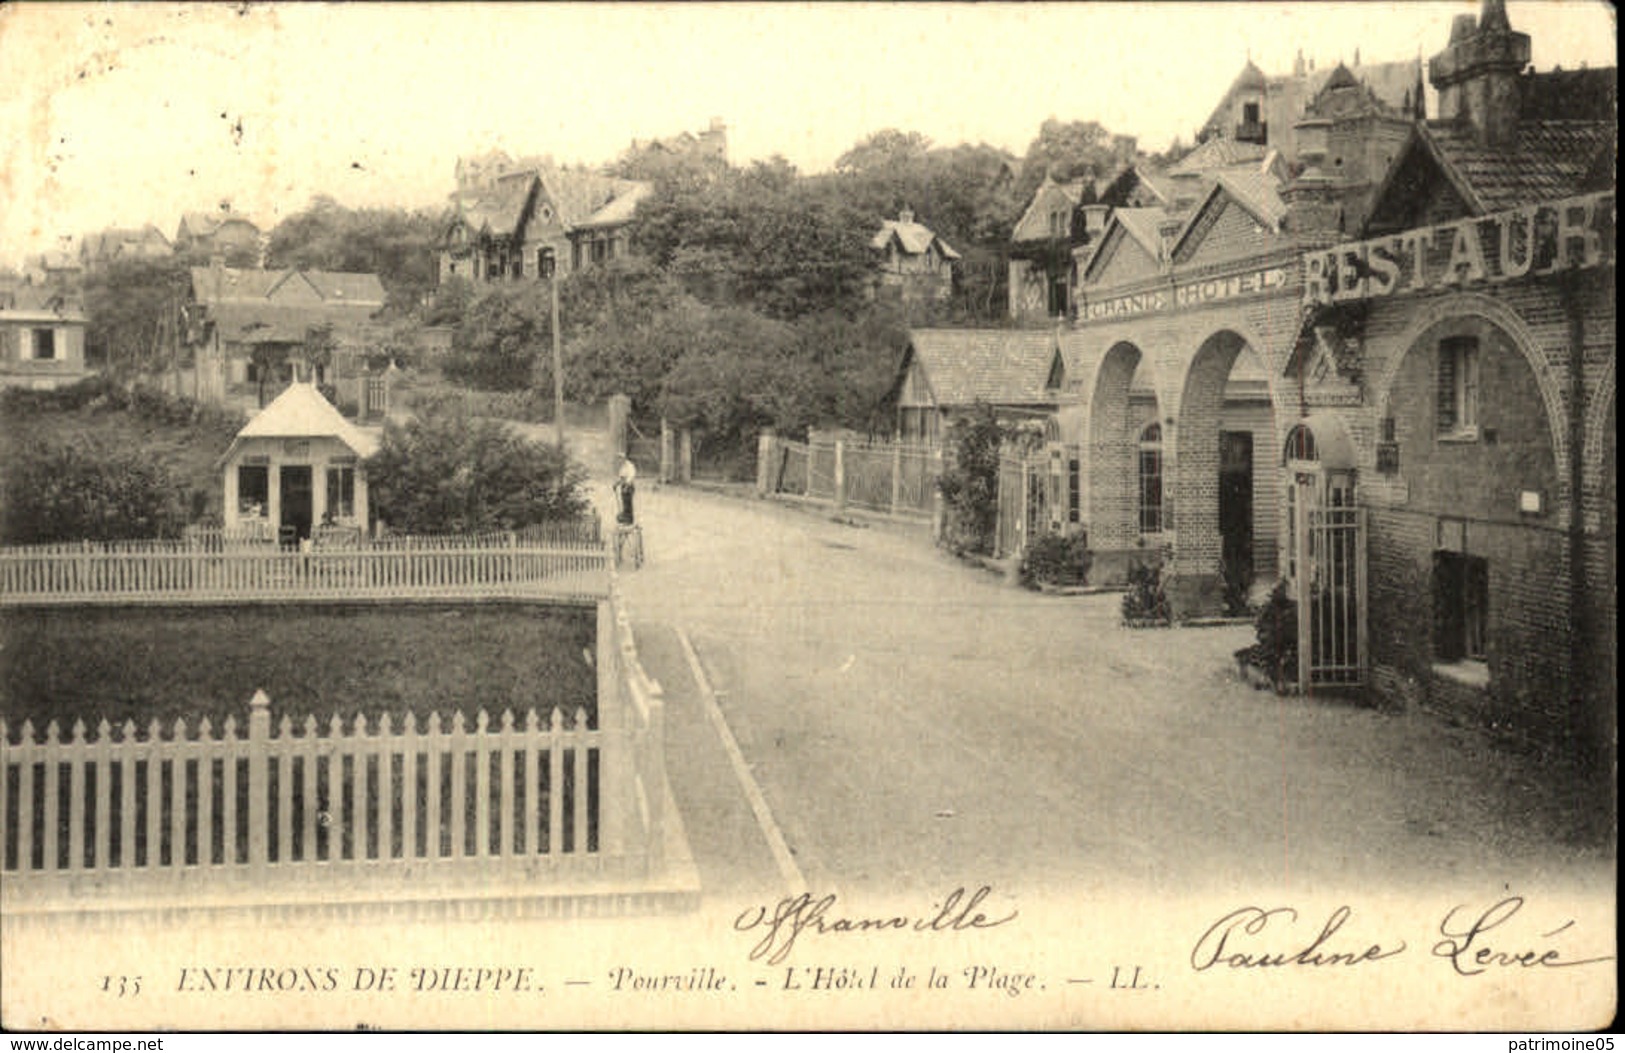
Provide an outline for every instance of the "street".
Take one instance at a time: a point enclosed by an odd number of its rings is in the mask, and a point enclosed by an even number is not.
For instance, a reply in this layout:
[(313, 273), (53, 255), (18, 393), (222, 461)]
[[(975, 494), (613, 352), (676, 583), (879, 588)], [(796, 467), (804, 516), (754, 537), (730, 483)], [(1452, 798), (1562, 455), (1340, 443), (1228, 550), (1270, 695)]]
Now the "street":
[(1023, 591), (932, 548), (922, 529), (835, 522), (825, 513), (697, 491), (643, 486), (637, 495), (649, 560), (620, 578), (647, 667), (666, 687), (672, 733), (668, 751), (672, 782), (707, 890), (783, 885), (784, 879), (705, 726), (699, 695), (677, 633), (691, 639), (741, 751), (808, 888), (900, 892), (975, 887), (1199, 893), (1220, 888), (1411, 888), (1611, 882), (1612, 844), (1585, 831), (1587, 814), (1609, 806), (1575, 806), (1572, 779), (1427, 712), (1396, 714), (1334, 701), (1258, 692), (1235, 678), (1231, 654), (1252, 640), (1251, 626), (1127, 630), (1118, 625), (1119, 595), (1061, 597)]

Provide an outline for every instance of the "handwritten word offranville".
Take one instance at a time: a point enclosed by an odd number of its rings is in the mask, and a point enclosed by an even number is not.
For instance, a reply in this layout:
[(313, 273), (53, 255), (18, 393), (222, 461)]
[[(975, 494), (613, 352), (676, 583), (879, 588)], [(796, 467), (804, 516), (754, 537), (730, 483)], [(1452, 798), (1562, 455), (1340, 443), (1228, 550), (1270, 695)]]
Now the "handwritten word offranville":
[(926, 914), (860, 918), (834, 915), (837, 897), (833, 892), (815, 900), (808, 892), (782, 900), (771, 911), (765, 906), (749, 908), (739, 914), (734, 921), (734, 930), (744, 932), (765, 928), (765, 932), (749, 952), (749, 959), (771, 965), (783, 964), (802, 934), (833, 935), (894, 930), (921, 932), (955, 932), (996, 927), (1016, 919), (1018, 911), (1012, 910), (1003, 916), (991, 917), (977, 908), (993, 893), (991, 887), (984, 885), (968, 897), (963, 887), (954, 890), (942, 903)]

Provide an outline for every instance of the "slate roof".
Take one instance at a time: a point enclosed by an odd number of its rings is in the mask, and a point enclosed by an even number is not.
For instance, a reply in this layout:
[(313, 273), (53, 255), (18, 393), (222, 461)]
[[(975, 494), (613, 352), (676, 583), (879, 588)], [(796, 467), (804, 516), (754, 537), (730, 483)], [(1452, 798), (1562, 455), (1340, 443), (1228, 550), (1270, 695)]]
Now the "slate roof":
[(1217, 175), (1216, 182), (1258, 219), (1273, 229), (1277, 229), (1287, 213), (1287, 207), (1279, 193), (1279, 184), (1272, 174), (1253, 169), (1223, 171)]
[(259, 227), (245, 216), (232, 212), (191, 211), (183, 214), (178, 235), (182, 232), (189, 233), (193, 238), (210, 236), (226, 223), (234, 221), (246, 224), (258, 232)]
[(197, 302), (208, 305), (237, 302), (264, 303), (278, 287), (291, 280), (305, 279), (330, 305), (352, 309), (367, 308), (369, 314), (385, 305), (386, 294), (378, 276), (370, 273), (334, 272), (315, 270), (272, 270), (225, 268), (220, 269), (221, 289), (216, 296), (213, 268), (195, 267), (189, 270), (194, 297)]
[(909, 360), (920, 368), (938, 407), (970, 406), (978, 402), (1000, 405), (1047, 405), (1056, 402), (1056, 393), (1045, 388), (1057, 347), (1056, 336), (1047, 330), (974, 330), (922, 329), (910, 331)]
[(1048, 218), (1052, 208), (1046, 201), (1057, 196), (1063, 197), (1069, 208), (1076, 208), (1082, 200), (1084, 185), (1082, 179), (1063, 183), (1046, 175), (1045, 180), (1034, 193), (1033, 198), (1012, 231), (1011, 241), (1047, 241), (1052, 237)]
[(348, 420), (319, 392), (314, 384), (294, 383), (255, 415), (237, 434), (221, 461), (227, 460), (246, 438), (338, 438), (360, 458), (371, 457), (380, 448), (377, 440)]
[(519, 177), (505, 176), (492, 185), (457, 200), (457, 211), (461, 220), (474, 230), (496, 235), (512, 234), (518, 226), (530, 197), (534, 177), (533, 173), (524, 173)]
[(331, 323), (336, 338), (343, 342), (355, 342), (365, 339), (370, 329), (369, 319), (373, 309), (351, 305), (291, 305), (234, 301), (210, 306), (208, 318), (213, 321), (223, 341), (248, 344), (275, 343), (302, 343), (309, 328)]
[(1223, 168), (1262, 161), (1268, 152), (1263, 145), (1214, 136), (1198, 146), (1168, 170), (1168, 175), (1173, 177), (1203, 174), (1217, 168)]
[(111, 228), (87, 235), (81, 253), (88, 258), (98, 260), (110, 260), (124, 256), (157, 256), (168, 255), (172, 250), (169, 240), (153, 225), (149, 224), (141, 228)]
[(960, 254), (939, 238), (927, 227), (917, 222), (904, 222), (900, 219), (883, 221), (880, 229), (871, 240), (872, 248), (884, 250), (894, 237), (906, 254), (921, 255), (935, 242), (939, 252), (945, 259), (954, 260), (960, 258)]
[(1403, 111), (1408, 103), (1414, 108), (1416, 91), (1421, 82), (1421, 59), (1408, 59), (1399, 61), (1361, 64), (1349, 67), (1340, 62), (1334, 67), (1309, 71), (1306, 75), (1306, 99), (1313, 99), (1337, 74), (1337, 70), (1343, 70), (1347, 80), (1363, 84), (1371, 90), (1377, 99), (1393, 109)]
[(1113, 219), (1121, 223), (1127, 234), (1139, 243), (1155, 257), (1160, 259), (1162, 255), (1162, 244), (1160, 225), (1169, 218), (1169, 212), (1160, 208), (1137, 208), (1135, 209), (1118, 209), (1113, 214)]
[(578, 229), (593, 229), (624, 225), (631, 221), (639, 203), (649, 197), (653, 192), (653, 185), (644, 183), (634, 183), (630, 189), (616, 197), (584, 221), (576, 225)]
[(1470, 128), (1452, 123), (1431, 121), (1422, 127), (1420, 138), (1473, 209), (1481, 213), (1498, 212), (1534, 202), (1558, 199), (1604, 188), (1591, 186), (1602, 154), (1612, 155), (1617, 147), (1617, 126), (1610, 122), (1549, 120), (1525, 121), (1519, 123), (1514, 141), (1505, 148), (1481, 147), (1475, 142)]
[(559, 218), (567, 230), (576, 228), (591, 220), (610, 203), (648, 184), (605, 176), (595, 173), (569, 169), (543, 169), (537, 173), (547, 194), (553, 202)]

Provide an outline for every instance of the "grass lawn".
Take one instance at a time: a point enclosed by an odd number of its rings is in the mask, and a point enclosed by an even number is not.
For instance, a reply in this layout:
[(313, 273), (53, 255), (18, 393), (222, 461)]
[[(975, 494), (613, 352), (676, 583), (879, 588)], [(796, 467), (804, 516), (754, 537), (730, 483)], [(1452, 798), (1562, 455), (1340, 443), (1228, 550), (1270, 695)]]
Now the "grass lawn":
[(496, 723), (503, 709), (547, 711), (562, 704), (570, 717), (582, 705), (596, 727), (596, 675), (589, 659), (595, 645), (596, 611), (591, 607), (512, 604), (452, 606), (279, 605), (230, 607), (33, 609), (0, 611), (0, 711), (14, 736), (25, 717), (40, 727), (54, 717), (67, 733), (76, 718), (93, 728), (103, 716), (115, 724), (161, 720), (167, 737), (173, 720), (183, 717), (190, 728), (206, 714), (217, 726), (230, 713), (245, 721), (250, 697), (260, 688), (270, 696), (272, 719), (316, 717), (324, 734), (334, 713), (348, 722), (356, 715), (441, 713), (443, 721), (459, 709), (470, 718), (483, 707)]

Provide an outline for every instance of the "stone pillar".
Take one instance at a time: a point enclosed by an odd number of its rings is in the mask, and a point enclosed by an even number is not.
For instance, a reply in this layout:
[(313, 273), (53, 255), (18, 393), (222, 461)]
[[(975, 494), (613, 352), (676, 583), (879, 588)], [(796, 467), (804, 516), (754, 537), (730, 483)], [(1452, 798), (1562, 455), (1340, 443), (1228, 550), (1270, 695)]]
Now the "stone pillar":
[(845, 510), (846, 502), (844, 459), (844, 439), (836, 438), (834, 448), (834, 503), (837, 511)]
[(771, 466), (774, 458), (775, 440), (774, 432), (771, 428), (762, 430), (758, 437), (758, 445), (756, 471), (756, 491), (758, 497), (765, 497), (771, 492)]
[(659, 478), (662, 483), (669, 483), (674, 480), (675, 464), (673, 446), (674, 438), (673, 433), (668, 421), (663, 416), (660, 425), (660, 457)]
[(692, 479), (692, 434), (690, 429), (685, 427), (680, 430), (678, 436), (678, 482), (685, 484), (690, 483)]
[(630, 398), (623, 394), (615, 394), (608, 399), (608, 419), (609, 441), (612, 454), (617, 456), (628, 451), (628, 426), (630, 406)]

